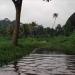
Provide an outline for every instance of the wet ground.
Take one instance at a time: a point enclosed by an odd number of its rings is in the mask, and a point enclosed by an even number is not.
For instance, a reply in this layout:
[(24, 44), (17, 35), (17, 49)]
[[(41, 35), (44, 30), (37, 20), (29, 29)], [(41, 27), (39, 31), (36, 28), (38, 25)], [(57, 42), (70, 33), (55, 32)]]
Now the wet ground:
[(14, 64), (10, 64), (6, 66), (4, 66), (1, 68), (0, 69), (0, 75), (75, 75), (75, 55), (68, 55), (56, 53), (46, 53), (44, 50), (44, 53), (39, 54), (37, 53), (31, 54), (28, 56), (24, 57), (18, 61), (13, 63)]

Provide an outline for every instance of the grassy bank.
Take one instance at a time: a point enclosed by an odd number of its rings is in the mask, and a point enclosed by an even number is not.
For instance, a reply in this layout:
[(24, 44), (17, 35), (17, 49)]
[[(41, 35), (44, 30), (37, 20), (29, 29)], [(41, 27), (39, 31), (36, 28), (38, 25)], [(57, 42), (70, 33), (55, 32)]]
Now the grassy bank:
[(22, 44), (20, 46), (16, 47), (12, 46), (11, 41), (10, 39), (4, 37), (0, 37), (0, 63), (1, 65), (6, 64), (11, 61), (13, 61), (17, 59), (22, 57), (23, 56), (24, 56), (29, 53), (36, 48), (49, 48), (52, 52), (53, 50), (57, 51), (61, 51), (67, 54), (75, 54), (75, 35), (74, 34), (68, 37), (58, 36), (60, 37), (54, 37), (50, 38), (52, 37), (44, 38), (46, 37), (40, 38), (23, 38), (19, 39), (19, 44)]

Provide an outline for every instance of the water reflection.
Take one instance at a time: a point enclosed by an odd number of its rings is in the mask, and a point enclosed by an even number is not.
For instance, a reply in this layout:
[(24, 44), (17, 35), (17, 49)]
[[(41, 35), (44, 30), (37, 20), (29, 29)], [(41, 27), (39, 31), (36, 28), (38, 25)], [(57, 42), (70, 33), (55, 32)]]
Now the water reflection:
[(44, 54), (41, 54), (42, 52), (42, 50), (40, 54), (37, 54), (34, 52), (34, 54), (30, 54), (29, 56), (25, 57), (24, 57), (18, 61), (13, 63), (14, 64), (12, 64), (5, 66), (4, 67), (0, 69), (0, 75), (75, 75), (75, 55), (71, 55), (59, 54), (54, 52), (50, 54), (44, 51)]
[(19, 66), (17, 66), (18, 62), (16, 60), (13, 64), (14, 71), (19, 75), (21, 75), (20, 71), (19, 70)]
[(67, 66), (67, 70), (68, 69), (73, 73), (75, 73), (75, 56), (71, 56), (73, 55), (67, 57), (66, 61), (67, 65), (66, 63)]

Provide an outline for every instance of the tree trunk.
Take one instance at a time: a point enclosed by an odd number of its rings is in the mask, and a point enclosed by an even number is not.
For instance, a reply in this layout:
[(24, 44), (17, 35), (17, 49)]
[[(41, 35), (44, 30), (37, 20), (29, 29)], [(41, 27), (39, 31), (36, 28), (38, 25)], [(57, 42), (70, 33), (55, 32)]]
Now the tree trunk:
[(19, 32), (20, 24), (20, 20), (21, 8), (17, 7), (16, 8), (16, 20), (13, 33), (13, 40), (12, 38), (13, 45), (17, 46), (18, 44)]
[(54, 27), (56, 22), (56, 18), (55, 17), (54, 23), (52, 27), (53, 29)]

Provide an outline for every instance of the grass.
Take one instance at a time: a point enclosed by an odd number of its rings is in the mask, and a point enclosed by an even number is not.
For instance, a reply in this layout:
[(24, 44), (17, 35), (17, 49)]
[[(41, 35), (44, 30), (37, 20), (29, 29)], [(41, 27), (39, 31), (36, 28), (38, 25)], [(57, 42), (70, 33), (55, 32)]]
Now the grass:
[(0, 66), (5, 65), (3, 64), (8, 64), (8, 62), (17, 60), (18, 59), (30, 53), (30, 51), (31, 53), (33, 49), (34, 50), (36, 48), (49, 48), (52, 52), (53, 50), (56, 51), (61, 51), (67, 54), (75, 54), (75, 36), (73, 33), (71, 36), (67, 37), (62, 36), (54, 37), (50, 38), (52, 37), (49, 37), (45, 38), (47, 37), (39, 38), (23, 38), (19, 39), (19, 44), (21, 44), (21, 45), (16, 47), (12, 46), (11, 41), (11, 39), (4, 37), (0, 37)]

